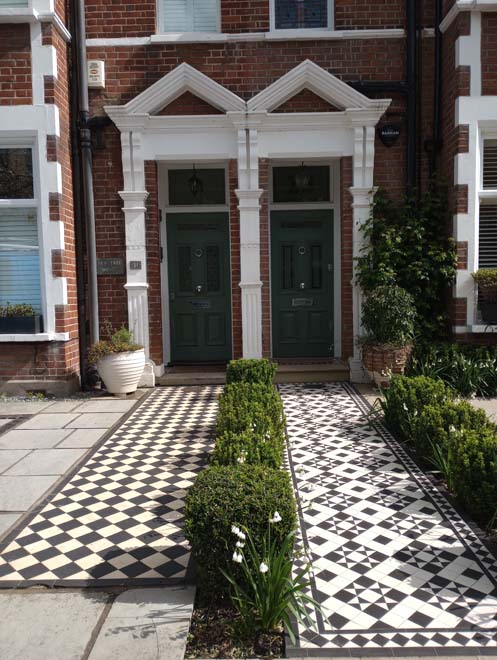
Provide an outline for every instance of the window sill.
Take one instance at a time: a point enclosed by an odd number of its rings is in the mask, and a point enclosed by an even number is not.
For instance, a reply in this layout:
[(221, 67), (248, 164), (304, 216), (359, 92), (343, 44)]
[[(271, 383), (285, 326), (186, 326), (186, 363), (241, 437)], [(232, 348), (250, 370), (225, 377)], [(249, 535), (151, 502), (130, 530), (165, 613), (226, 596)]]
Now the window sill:
[(497, 325), (492, 325), (477, 324), (473, 325), (470, 325), (469, 328), (471, 333), (496, 333), (497, 331)]
[(63, 333), (47, 332), (49, 333), (27, 334), (0, 334), (0, 343), (40, 342), (61, 341), (69, 341), (69, 333)]
[[(224, 43), (229, 42), (303, 40), (330, 40), (353, 39), (396, 38), (404, 37), (404, 29), (384, 29), (344, 30), (310, 29), (274, 30), (267, 32), (241, 33), (213, 33), (209, 32), (169, 33), (163, 33), (151, 35), (149, 43), (165, 44), (176, 43)], [(99, 42), (114, 41), (103, 39), (87, 39), (87, 46), (104, 45)], [(140, 44), (144, 44), (149, 40), (145, 38), (140, 38)]]

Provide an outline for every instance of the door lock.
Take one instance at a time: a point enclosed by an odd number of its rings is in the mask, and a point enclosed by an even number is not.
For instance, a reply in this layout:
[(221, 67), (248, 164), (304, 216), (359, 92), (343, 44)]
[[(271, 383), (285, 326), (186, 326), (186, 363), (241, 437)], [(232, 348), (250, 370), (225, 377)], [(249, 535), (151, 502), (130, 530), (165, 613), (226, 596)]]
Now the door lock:
[(197, 293), (201, 293), (202, 289), (202, 285), (197, 285), (195, 288), (197, 292)]

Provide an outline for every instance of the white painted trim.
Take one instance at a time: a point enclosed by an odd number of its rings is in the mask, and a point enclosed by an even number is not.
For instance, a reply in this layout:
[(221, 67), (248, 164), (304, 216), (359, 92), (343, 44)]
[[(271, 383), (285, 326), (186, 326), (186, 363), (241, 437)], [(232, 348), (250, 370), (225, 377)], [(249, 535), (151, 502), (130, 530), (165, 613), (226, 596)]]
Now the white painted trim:
[(482, 78), (481, 69), (481, 54), (480, 50), (481, 36), (481, 14), (477, 12), (472, 12), (470, 22), (470, 35), (459, 36), (455, 43), (455, 64), (456, 68), (460, 66), (470, 66), (470, 94), (472, 97), (481, 95), (481, 82)]
[(249, 33), (172, 33), (156, 34), (145, 37), (90, 38), (86, 42), (87, 47), (125, 47), (155, 44), (194, 43), (218, 43), (237, 42), (270, 41), (291, 41), (322, 40), (326, 41), (347, 40), (392, 39), (401, 39), (405, 37), (405, 30), (394, 28), (387, 28), (383, 29), (333, 30), (305, 30), (257, 32)]
[(497, 331), (497, 325), (491, 325), (475, 324), (469, 326), (471, 332), (474, 333), (480, 333), (484, 334), (489, 333), (496, 333)]
[(32, 8), (26, 7), (0, 7), (0, 23), (25, 23), (48, 22), (53, 24), (59, 32), (65, 42), (70, 42), (72, 37), (71, 34), (59, 16), (55, 11), (47, 11), (39, 12)]
[(440, 29), (442, 33), (446, 32), (447, 30), (454, 21), (460, 12), (465, 12), (469, 11), (476, 12), (493, 12), (497, 11), (497, 2), (486, 0), (459, 0), (451, 7), (440, 24)]
[(48, 333), (28, 334), (0, 334), (0, 343), (11, 343), (9, 342), (21, 343), (64, 341), (69, 341), (70, 337), (69, 333), (65, 333), (47, 332)]

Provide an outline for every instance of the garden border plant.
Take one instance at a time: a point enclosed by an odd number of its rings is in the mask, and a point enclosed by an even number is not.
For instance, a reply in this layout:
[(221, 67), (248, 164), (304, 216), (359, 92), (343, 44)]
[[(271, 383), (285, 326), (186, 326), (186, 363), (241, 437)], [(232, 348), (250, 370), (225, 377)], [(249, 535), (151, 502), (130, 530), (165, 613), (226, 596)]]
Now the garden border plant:
[(411, 377), (394, 375), (389, 385), (383, 392), (384, 398), (380, 401), (387, 427), (402, 441), (409, 443), (423, 464), (436, 468), (463, 508), (482, 526), (494, 525), (497, 509), (497, 427), (483, 411), (474, 409), (468, 402), (459, 400), (455, 391), (442, 381), (422, 376)]

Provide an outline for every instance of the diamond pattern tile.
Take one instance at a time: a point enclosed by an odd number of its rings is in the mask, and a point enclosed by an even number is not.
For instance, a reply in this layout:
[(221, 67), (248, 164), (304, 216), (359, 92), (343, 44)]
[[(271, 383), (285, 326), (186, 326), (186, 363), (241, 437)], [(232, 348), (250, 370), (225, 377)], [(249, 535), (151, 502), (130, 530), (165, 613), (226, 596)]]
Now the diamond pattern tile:
[(286, 384), (280, 386), (288, 427), (289, 453), (288, 462), (300, 504), (301, 543), (304, 555), (298, 564), (311, 560), (313, 567), (310, 593), (325, 609), (330, 621), (324, 621), (317, 611), (309, 611), (317, 630), (299, 629), (298, 647), (286, 649), (290, 656), (329, 650), (340, 655), (360, 649), (361, 653), (374, 655), (380, 648), (393, 653), (421, 651), (460, 654), (462, 649), (497, 654), (497, 560), (445, 498), (418, 468), (402, 447), (380, 424), (370, 424), (366, 418), (368, 406), (351, 385), (340, 383), (322, 384)]
[(189, 559), (189, 550), (182, 531), (184, 498), (186, 491), (206, 462), (207, 455), (213, 445), (219, 386), (157, 388), (124, 422), (115, 433), (101, 444), (90, 456), (49, 499), (47, 504), (19, 529), (15, 530), (0, 548), (0, 587), (36, 583), (56, 583), (62, 586), (80, 582), (90, 585), (103, 581), (121, 584), (130, 581), (154, 582), (158, 580), (181, 579), (185, 577)]

